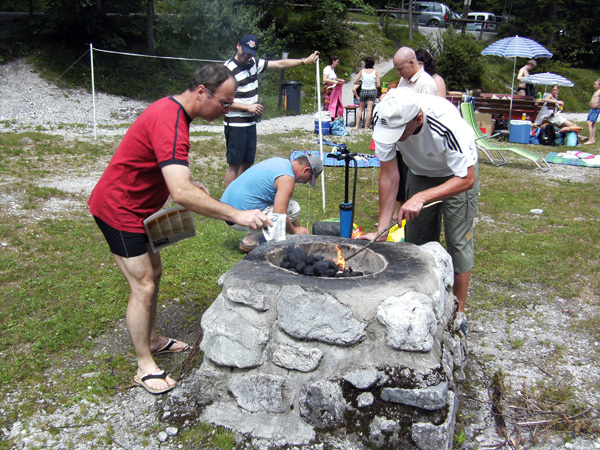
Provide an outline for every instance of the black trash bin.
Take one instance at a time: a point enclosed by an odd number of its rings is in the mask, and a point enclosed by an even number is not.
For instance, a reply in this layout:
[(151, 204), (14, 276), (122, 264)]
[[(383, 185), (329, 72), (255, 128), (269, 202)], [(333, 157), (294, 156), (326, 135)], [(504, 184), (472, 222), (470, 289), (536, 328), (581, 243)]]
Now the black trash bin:
[(301, 89), (302, 83), (297, 81), (287, 81), (283, 83), (283, 93), (285, 100), (285, 109), (292, 111), (296, 114), (301, 114)]

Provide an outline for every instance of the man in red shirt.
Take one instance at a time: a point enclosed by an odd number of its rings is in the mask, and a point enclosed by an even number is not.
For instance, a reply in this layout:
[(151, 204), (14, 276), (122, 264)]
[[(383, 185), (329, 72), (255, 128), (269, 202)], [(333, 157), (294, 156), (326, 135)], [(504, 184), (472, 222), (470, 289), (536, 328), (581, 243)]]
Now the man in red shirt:
[(189, 144), (189, 124), (196, 117), (211, 121), (226, 113), (234, 100), (237, 84), (232, 73), (222, 65), (212, 64), (203, 67), (196, 72), (186, 91), (181, 94), (161, 99), (149, 106), (130, 127), (101, 178), (94, 189), (88, 202), (90, 210), (107, 241), (117, 264), (125, 276), (130, 287), (130, 295), (126, 317), (128, 326), (138, 360), (138, 369), (134, 381), (153, 394), (167, 392), (175, 387), (176, 382), (157, 366), (153, 356), (162, 353), (180, 352), (190, 347), (185, 343), (158, 335), (156, 328), (157, 300), (162, 269), (160, 254), (151, 251), (143, 220), (159, 210), (170, 196), (175, 202), (196, 213), (212, 218), (244, 224), (255, 230), (273, 223), (259, 210), (240, 211), (211, 197), (201, 183), (192, 181), (188, 162)]

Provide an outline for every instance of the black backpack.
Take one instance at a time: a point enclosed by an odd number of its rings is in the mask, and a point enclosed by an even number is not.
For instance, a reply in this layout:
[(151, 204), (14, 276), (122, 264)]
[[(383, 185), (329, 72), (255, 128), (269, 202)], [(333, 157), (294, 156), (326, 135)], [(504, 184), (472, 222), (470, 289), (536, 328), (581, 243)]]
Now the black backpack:
[(538, 138), (541, 145), (545, 145), (554, 146), (556, 141), (556, 134), (555, 130), (554, 125), (550, 124), (546, 124), (541, 127)]

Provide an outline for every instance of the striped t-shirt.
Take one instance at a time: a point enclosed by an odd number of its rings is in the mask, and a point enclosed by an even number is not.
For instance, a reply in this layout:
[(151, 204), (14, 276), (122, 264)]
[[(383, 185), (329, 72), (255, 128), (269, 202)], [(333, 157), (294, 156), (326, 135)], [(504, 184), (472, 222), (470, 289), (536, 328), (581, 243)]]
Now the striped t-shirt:
[[(251, 58), (247, 65), (242, 64), (233, 57), (224, 63), (233, 73), (236, 79), (238, 86), (235, 96), (234, 102), (249, 104), (254, 104), (258, 102), (258, 74), (264, 72), (267, 68), (268, 64), (268, 60)], [(246, 111), (236, 111), (230, 110), (225, 116), (225, 125), (240, 127), (255, 125), (254, 114)]]

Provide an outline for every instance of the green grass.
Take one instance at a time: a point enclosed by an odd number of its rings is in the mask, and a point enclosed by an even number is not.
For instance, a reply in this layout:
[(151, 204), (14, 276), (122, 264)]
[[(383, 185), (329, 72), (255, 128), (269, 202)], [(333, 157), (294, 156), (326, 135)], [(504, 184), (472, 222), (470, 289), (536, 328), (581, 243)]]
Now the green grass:
[[(128, 340), (122, 353), (90, 357), (95, 341), (124, 318), (129, 288), (114, 263), (103, 238), (84, 207), (88, 197), (45, 186), (44, 181), (57, 175), (74, 178), (88, 175), (81, 165), (103, 170), (116, 144), (108, 142), (71, 142), (41, 134), (6, 134), (0, 134), (0, 168), (4, 177), (0, 193), (13, 197), (21, 213), (0, 215), (0, 365), (0, 394), (17, 391), (25, 405), (19, 412), (8, 408), (0, 420), (0, 427), (12, 423), (18, 415), (25, 417), (36, 411), (39, 398), (53, 398), (50, 410), (85, 399), (96, 403), (115, 392), (115, 388), (127, 384), (136, 365)], [(536, 286), (552, 295), (570, 299), (590, 292), (593, 299), (600, 295), (598, 252), (600, 207), (596, 201), (598, 177), (593, 171), (589, 182), (570, 182), (544, 175), (527, 161), (512, 157), (508, 166), (496, 167), (483, 160), (480, 165), (481, 194), (479, 221), (476, 227), (476, 263), (473, 271), (474, 289), (468, 308), (474, 316), (506, 310), (525, 311), (532, 299), (518, 293), (526, 286)], [(219, 294), (218, 278), (244, 256), (236, 248), (241, 236), (219, 221), (196, 216), (197, 237), (161, 251), (164, 269), (159, 307), (169, 308), (177, 297), (180, 304), (192, 306), (197, 313), (184, 315), (178, 326), (196, 335), (199, 329), (199, 316)], [(344, 169), (325, 169), (326, 208), (323, 212), (321, 191), (300, 184), (293, 196), (302, 206), (301, 224), (310, 226), (316, 221), (339, 216), (338, 204), (344, 200)], [(224, 147), (222, 134), (206, 133), (207, 140), (192, 144), (191, 166), (193, 178), (205, 183), (217, 199), (224, 190)], [(366, 231), (374, 231), (378, 208), (378, 169), (358, 169), (355, 222)], [(313, 131), (295, 131), (259, 137), (259, 161), (273, 156), (287, 156), (292, 150), (316, 149)], [(227, 432), (214, 434), (198, 430), (185, 432), (184, 442), (203, 442), (207, 448), (232, 448), (234, 438)], [(48, 217), (44, 207), (52, 199), (69, 199), (82, 207)], [(371, 140), (367, 134), (337, 138), (335, 142), (347, 143), (351, 151), (366, 152)], [(589, 316), (574, 323), (573, 332), (598, 335), (599, 317)], [(508, 338), (507, 344), (516, 351), (524, 344), (519, 338)], [(545, 210), (540, 216), (528, 213), (534, 207)], [(24, 145), (21, 140), (27, 135), (36, 145)], [(71, 367), (71, 360), (94, 361)], [(167, 369), (175, 375), (180, 368), (173, 366)], [(98, 373), (90, 378), (82, 378), (83, 373)], [(534, 151), (543, 152), (541, 147), (527, 146)]]

